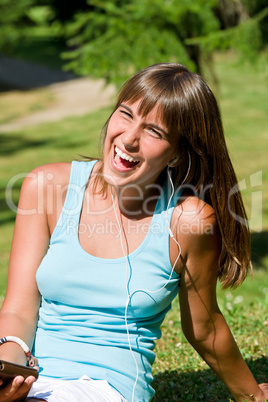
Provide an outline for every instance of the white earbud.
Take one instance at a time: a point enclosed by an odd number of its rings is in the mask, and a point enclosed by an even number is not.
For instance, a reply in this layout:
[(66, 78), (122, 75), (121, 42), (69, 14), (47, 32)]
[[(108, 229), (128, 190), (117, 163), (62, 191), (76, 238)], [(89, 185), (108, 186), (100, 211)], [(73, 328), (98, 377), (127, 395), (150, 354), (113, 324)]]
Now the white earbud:
[(177, 156), (177, 157), (173, 159), (173, 160), (169, 162), (168, 167), (170, 167), (174, 164), (179, 161), (180, 157), (181, 156)]

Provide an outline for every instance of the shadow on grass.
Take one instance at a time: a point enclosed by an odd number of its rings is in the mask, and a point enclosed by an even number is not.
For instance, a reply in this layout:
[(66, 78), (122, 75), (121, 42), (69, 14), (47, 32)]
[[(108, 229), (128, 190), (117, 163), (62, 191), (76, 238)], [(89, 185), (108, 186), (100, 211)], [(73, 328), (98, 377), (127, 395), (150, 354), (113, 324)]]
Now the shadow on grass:
[[(1, 186), (0, 189), (0, 225), (2, 225), (10, 223), (14, 224), (16, 216), (16, 214), (9, 206), (7, 202), (6, 195), (6, 186)], [(13, 185), (12, 190), (13, 191), (12, 198), (13, 207), (16, 208), (18, 202), (20, 189), (21, 187), (21, 183), (17, 183)]]
[[(156, 375), (152, 385), (156, 392), (152, 402), (180, 402), (188, 401), (195, 402), (199, 401), (214, 402), (226, 402), (233, 399), (231, 395), (223, 384), (209, 368), (204, 370), (179, 372), (175, 371), (167, 371)], [(253, 360), (246, 360), (254, 376), (258, 383), (268, 382), (268, 358), (264, 356)]]
[[(78, 139), (75, 135), (66, 136), (68, 137), (55, 134), (53, 137), (51, 135), (44, 139), (33, 139), (28, 137), (21, 132), (15, 133), (0, 133), (0, 156), (14, 155), (25, 150), (30, 150), (33, 148), (48, 148), (48, 153), (51, 148), (55, 149), (58, 148), (62, 150), (65, 149), (67, 150), (81, 147), (81, 149), (85, 149), (85, 138)], [(90, 147), (95, 142), (94, 138), (93, 140), (88, 139), (86, 146)]]
[(20, 134), (16, 135), (12, 134), (13, 135), (5, 134), (0, 134), (0, 145), (1, 143), (0, 152), (0, 157), (1, 155), (5, 156), (13, 154), (17, 152), (21, 152), (25, 149), (29, 149), (46, 145), (49, 142), (51, 142), (51, 140), (32, 140)]
[[(258, 269), (263, 268), (265, 268), (265, 259), (268, 255), (268, 231), (262, 231), (264, 232), (257, 233), (253, 233), (252, 232), (251, 237), (252, 261), (254, 268)], [(268, 269), (267, 266), (266, 269)]]

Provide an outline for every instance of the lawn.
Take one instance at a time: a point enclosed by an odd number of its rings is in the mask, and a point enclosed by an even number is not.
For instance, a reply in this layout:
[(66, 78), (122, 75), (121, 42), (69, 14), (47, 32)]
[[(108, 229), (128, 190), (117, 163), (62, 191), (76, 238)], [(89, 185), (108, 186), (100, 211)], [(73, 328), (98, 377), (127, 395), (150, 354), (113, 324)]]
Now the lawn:
[[(54, 99), (52, 92), (46, 89), (39, 89), (31, 91), (9, 91), (5, 93), (1, 93), (0, 98), (0, 108), (1, 112), (0, 119), (0, 123), (1, 125), (24, 116), (44, 109), (52, 104)], [(16, 105), (16, 107), (13, 106)]]
[[(256, 72), (253, 67), (236, 66), (232, 54), (216, 56), (216, 70), (220, 83), (218, 95), (222, 111), (228, 146), (241, 186), (250, 221), (252, 233), (252, 256), (254, 268), (254, 277), (249, 276), (243, 285), (234, 291), (218, 291), (220, 306), (246, 359), (259, 382), (268, 381), (268, 351), (267, 347), (268, 323), (267, 312), (268, 300), (268, 177), (267, 156), (268, 126), (267, 122), (268, 110), (267, 79), (264, 70)], [(57, 123), (47, 123), (12, 133), (0, 134), (0, 226), (1, 230), (0, 247), (0, 298), (4, 296), (6, 283), (8, 261), (15, 215), (14, 210), (18, 200), (20, 185), (25, 174), (38, 165), (58, 161), (69, 161), (79, 158), (79, 154), (98, 156), (98, 135), (111, 109), (105, 109), (82, 117), (69, 118)], [(180, 318), (178, 301), (176, 300), (162, 327), (163, 337), (157, 344), (156, 352), (157, 356), (154, 367), (156, 396), (154, 401), (227, 401), (232, 399), (224, 386), (207, 367), (185, 340), (180, 327)], [(2, 110), (1, 121), (7, 122), (12, 120), (17, 113), (21, 116), (30, 112), (31, 108), (43, 108), (52, 100), (46, 91), (29, 91), (29, 104), (21, 106), (21, 98), (12, 95), (13, 110), (7, 105)], [(7, 186), (13, 191), (6, 195)], [(0, 94), (0, 106), (4, 98)], [(9, 207), (6, 201), (8, 197)]]
[[(158, 342), (156, 350), (156, 360), (152, 370), (155, 376), (153, 385), (156, 391), (155, 401), (159, 402), (180, 401), (204, 401), (208, 402), (233, 401), (232, 397), (224, 385), (209, 368), (189, 344), (182, 333), (180, 326), (179, 306), (177, 299), (173, 304), (173, 308), (168, 314), (162, 327), (162, 338)], [(243, 355), (250, 367), (258, 383), (267, 382), (268, 377), (267, 338), (267, 311), (268, 303), (262, 298), (246, 298), (241, 295), (234, 297), (231, 292), (226, 292), (224, 297), (220, 297), (220, 307), (231, 329)]]

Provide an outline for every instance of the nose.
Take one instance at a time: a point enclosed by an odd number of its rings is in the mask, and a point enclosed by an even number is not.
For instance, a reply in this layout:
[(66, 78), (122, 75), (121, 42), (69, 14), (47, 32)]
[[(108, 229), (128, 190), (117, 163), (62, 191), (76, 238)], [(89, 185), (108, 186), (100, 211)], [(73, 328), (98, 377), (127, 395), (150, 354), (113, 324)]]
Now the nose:
[(124, 146), (127, 151), (132, 152), (137, 151), (138, 147), (139, 149), (140, 131), (138, 127), (133, 125), (132, 127), (128, 127), (128, 128), (122, 135), (122, 142)]

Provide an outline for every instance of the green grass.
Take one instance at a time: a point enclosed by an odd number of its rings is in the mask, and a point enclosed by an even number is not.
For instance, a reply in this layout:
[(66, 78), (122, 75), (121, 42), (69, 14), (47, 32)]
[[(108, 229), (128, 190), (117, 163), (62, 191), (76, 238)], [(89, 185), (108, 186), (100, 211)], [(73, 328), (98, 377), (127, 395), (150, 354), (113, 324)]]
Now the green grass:
[[(26, 91), (9, 91), (5, 93), (1, 93), (0, 100), (0, 111), (1, 109), (0, 123), (1, 125), (9, 122), (26, 116), (32, 113), (43, 110), (48, 107), (53, 105), (54, 96), (50, 90), (46, 89), (36, 89), (38, 90)], [(17, 106), (14, 108), (14, 104)]]
[[(155, 402), (183, 401), (200, 401), (213, 402), (234, 401), (228, 390), (190, 345), (184, 336), (181, 330), (179, 302), (177, 298), (173, 303), (172, 309), (168, 313), (162, 326), (162, 337), (156, 344), (156, 360), (153, 366), (154, 381), (153, 386), (156, 391)], [(243, 284), (235, 290), (223, 290), (218, 285), (218, 302), (243, 356), (259, 384), (267, 381), (268, 375), (268, 348), (267, 344), (268, 330), (268, 318), (267, 314), (268, 304), (268, 291), (267, 270), (263, 269), (255, 272), (252, 278), (250, 274)]]
[[(160, 402), (181, 401), (207, 401), (205, 402), (233, 401), (232, 397), (224, 385), (209, 368), (189, 344), (181, 332), (179, 308), (177, 299), (173, 304), (173, 308), (168, 314), (162, 328), (162, 339), (157, 343), (156, 354), (156, 360), (153, 367), (153, 371), (155, 378), (153, 384), (156, 391), (156, 395), (154, 401)], [(230, 300), (229, 293), (227, 293), (227, 297), (221, 301), (223, 313), (234, 335), (243, 356), (246, 360), (258, 383), (266, 382), (268, 377), (267, 338), (268, 332), (267, 311), (268, 303), (259, 302), (254, 299), (245, 303), (235, 299)]]
[[(267, 92), (265, 86), (267, 78), (260, 70), (259, 74), (252, 68), (245, 69), (234, 65), (232, 54), (217, 56), (216, 70), (220, 80), (219, 96), (229, 149), (239, 180), (244, 180), (246, 187), (243, 193), (248, 213), (251, 218), (254, 274), (253, 279), (249, 276), (241, 287), (234, 291), (222, 291), (219, 286), (218, 293), (220, 306), (251, 369), (259, 382), (267, 381), (268, 375), (267, 347), (268, 265), (268, 181), (267, 150), (268, 128), (267, 119), (268, 105)], [(19, 177), (14, 182), (11, 201), (17, 204), (22, 176), (38, 165), (59, 161), (69, 161), (79, 158), (79, 154), (98, 156), (98, 139), (101, 128), (109, 113), (109, 108), (82, 117), (71, 118), (55, 123), (48, 123), (35, 127), (24, 129), (19, 132), (0, 134), (0, 226), (1, 230), (0, 245), (0, 304), (5, 292), (8, 261), (15, 215), (7, 206), (5, 198), (5, 191), (10, 178)], [(227, 401), (232, 399), (225, 387), (198, 356), (185, 339), (180, 327), (179, 301), (175, 301), (172, 309), (168, 314), (162, 328), (163, 336), (157, 344), (155, 364), (153, 368), (155, 376), (154, 385), (157, 392), (154, 401)], [(2, 117), (6, 123), (12, 116), (3, 110)], [(260, 200), (259, 193), (262, 193), (262, 209), (259, 213)], [(14, 111), (20, 106), (14, 98)], [(260, 176), (253, 176), (257, 172), (261, 172)], [(261, 177), (261, 184), (257, 181)]]
[[(249, 218), (252, 230), (266, 230), (268, 227), (268, 171), (267, 160), (268, 138), (268, 75), (265, 70), (261, 70), (261, 65), (249, 67), (235, 65), (234, 56), (228, 53), (216, 56), (216, 74), (220, 77), (219, 96), (226, 136), (227, 143), (230, 153), (237, 175), (239, 181), (241, 181), (241, 187)], [(263, 208), (258, 215), (256, 209), (260, 207), (261, 194), (258, 199), (257, 192), (262, 192), (262, 200)], [(257, 197), (257, 202), (254, 202), (254, 197)]]

